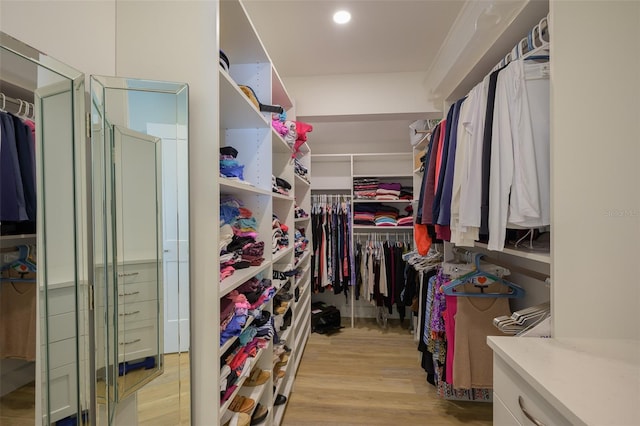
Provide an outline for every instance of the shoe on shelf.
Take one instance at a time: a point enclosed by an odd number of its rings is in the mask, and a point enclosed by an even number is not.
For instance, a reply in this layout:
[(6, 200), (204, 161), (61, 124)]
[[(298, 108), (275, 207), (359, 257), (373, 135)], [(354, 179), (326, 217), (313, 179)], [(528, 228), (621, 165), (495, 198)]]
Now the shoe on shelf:
[(235, 413), (228, 422), (224, 423), (224, 426), (250, 426), (251, 422), (251, 417), (249, 414), (245, 413)]
[(255, 406), (255, 402), (253, 399), (240, 395), (236, 395), (230, 404), (228, 408), (232, 411), (240, 413), (247, 413), (247, 414), (251, 412)]
[(270, 376), (270, 372), (256, 367), (254, 368), (249, 377), (244, 383), (245, 387), (246, 386), (252, 387), (257, 386), (264, 384), (268, 380)]
[(268, 414), (268, 408), (258, 403), (252, 417), (251, 418), (250, 425), (257, 425), (264, 421), (266, 418)]
[(287, 401), (287, 397), (281, 394), (278, 394), (275, 399), (274, 404), (274, 406), (282, 405), (286, 403)]

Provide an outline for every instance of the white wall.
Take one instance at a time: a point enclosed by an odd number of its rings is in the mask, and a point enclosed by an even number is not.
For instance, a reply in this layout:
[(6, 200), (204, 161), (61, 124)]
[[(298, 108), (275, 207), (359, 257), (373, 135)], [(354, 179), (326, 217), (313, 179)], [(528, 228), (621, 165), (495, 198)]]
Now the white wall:
[(640, 287), (637, 280), (640, 274), (640, 138), (638, 134), (640, 118), (640, 2), (617, 1), (583, 2), (551, 1), (552, 60), (551, 65), (551, 103), (552, 219), (553, 301), (555, 337), (623, 338), (640, 340)]
[(210, 327), (220, 321), (210, 303), (217, 298), (216, 284), (220, 268), (211, 262), (217, 255), (215, 246), (210, 241), (217, 241), (219, 228), (211, 219), (219, 209), (219, 196), (216, 192), (218, 175), (218, 167), (212, 167), (211, 160), (219, 157), (217, 138), (218, 104), (218, 1), (123, 1), (117, 0), (117, 74), (129, 77), (185, 82), (189, 84), (189, 158), (190, 194), (199, 194), (190, 198), (190, 250), (191, 306), (192, 317), (199, 320), (191, 322), (191, 371), (199, 374), (191, 377), (192, 392), (191, 396), (192, 412), (191, 424), (208, 424), (218, 417), (218, 407), (211, 403), (219, 384), (205, 379), (218, 376), (220, 360), (200, 355), (218, 353), (218, 327)]
[(419, 72), (408, 72), (404, 73), (382, 73), (286, 78), (284, 82), (289, 92), (296, 100), (296, 113), (298, 117), (316, 117), (350, 115), (391, 114), (432, 113), (436, 117), (441, 115), (433, 104), (427, 100), (427, 92), (423, 84), (426, 74)]
[(27, 1), (1, 0), (0, 5), (0, 26), (2, 31), (75, 68), (86, 73), (88, 79), (88, 74), (109, 75), (115, 74), (115, 0), (57, 1)]

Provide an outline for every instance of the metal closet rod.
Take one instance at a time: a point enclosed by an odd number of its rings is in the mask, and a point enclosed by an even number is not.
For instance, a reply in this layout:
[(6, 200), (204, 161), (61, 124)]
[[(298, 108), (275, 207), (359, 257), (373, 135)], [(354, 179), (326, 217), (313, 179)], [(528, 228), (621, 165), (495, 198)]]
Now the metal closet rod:
[(29, 105), (32, 109), (34, 106), (34, 104), (30, 102), (19, 99), (13, 98), (4, 94), (0, 92), (0, 108), (4, 109), (5, 103), (9, 102), (17, 106), (19, 106), (25, 103)]

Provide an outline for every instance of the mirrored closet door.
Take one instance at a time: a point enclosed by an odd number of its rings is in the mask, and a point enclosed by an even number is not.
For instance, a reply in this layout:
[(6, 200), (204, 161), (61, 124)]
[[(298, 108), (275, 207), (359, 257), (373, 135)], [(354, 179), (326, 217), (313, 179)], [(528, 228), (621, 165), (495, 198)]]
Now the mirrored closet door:
[(99, 424), (175, 425), (189, 424), (189, 309), (187, 135), (188, 88), (185, 84), (109, 77), (92, 76), (91, 81), (94, 218), (94, 257), (96, 324), (95, 366)]
[(0, 424), (86, 425), (137, 424), (190, 424), (189, 371), (188, 163), (188, 92), (186, 84), (93, 76), (87, 109), (84, 74), (1, 32), (0, 35), (0, 223)]

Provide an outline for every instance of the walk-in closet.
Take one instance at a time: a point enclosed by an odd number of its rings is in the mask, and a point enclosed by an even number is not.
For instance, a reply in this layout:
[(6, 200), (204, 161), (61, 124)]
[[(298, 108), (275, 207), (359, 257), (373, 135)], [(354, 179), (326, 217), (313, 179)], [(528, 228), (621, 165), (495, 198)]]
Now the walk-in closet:
[(640, 118), (640, 1), (535, 0), (367, 0), (336, 2), (313, 0), (85, 1), (1, 0), (0, 9), (0, 425), (281, 426), (427, 424), (458, 425), (634, 425), (640, 423), (640, 324), (636, 319), (640, 306), (640, 215), (638, 122)]

